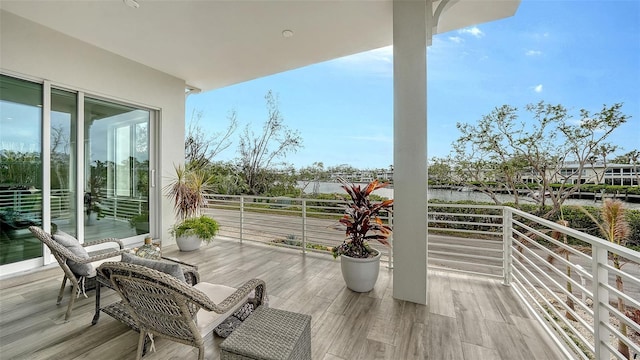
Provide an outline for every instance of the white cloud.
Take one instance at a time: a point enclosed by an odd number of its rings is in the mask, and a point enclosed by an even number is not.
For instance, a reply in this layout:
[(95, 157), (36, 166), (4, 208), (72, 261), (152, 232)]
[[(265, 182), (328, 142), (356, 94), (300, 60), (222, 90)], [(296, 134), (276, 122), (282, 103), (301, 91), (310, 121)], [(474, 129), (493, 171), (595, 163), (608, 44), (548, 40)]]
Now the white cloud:
[(525, 55), (530, 56), (538, 56), (542, 54), (542, 52), (537, 50), (529, 50), (525, 52)]
[(534, 87), (534, 91), (537, 93), (541, 93), (543, 90), (543, 86), (542, 84), (538, 84), (538, 85)]
[(477, 38), (480, 38), (484, 36), (485, 34), (479, 28), (474, 26), (474, 27), (458, 30), (458, 33), (463, 34), (469, 34)]
[(453, 36), (449, 37), (449, 40), (455, 43), (461, 43), (465, 40), (463, 38), (456, 36)]

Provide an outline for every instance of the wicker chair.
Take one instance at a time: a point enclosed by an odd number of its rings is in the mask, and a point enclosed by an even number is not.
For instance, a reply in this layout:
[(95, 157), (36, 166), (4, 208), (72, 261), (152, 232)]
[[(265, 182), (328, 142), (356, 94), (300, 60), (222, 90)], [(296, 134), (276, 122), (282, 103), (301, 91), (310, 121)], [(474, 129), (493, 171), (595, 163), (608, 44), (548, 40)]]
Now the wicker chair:
[[(118, 244), (118, 249), (101, 251), (94, 255), (90, 254), (89, 258), (81, 258), (73, 253), (53, 239), (51, 235), (40, 228), (35, 226), (30, 226), (29, 229), (34, 235), (48, 247), (64, 272), (64, 275), (56, 303), (60, 304), (62, 300), (67, 280), (70, 280), (72, 287), (72, 292), (65, 316), (65, 321), (69, 319), (72, 313), (74, 302), (75, 304), (76, 295), (82, 288), (79, 283), (80, 277), (73, 272), (67, 263), (67, 260), (85, 264), (107, 259), (121, 255), (125, 250), (123, 244), (119, 239), (111, 238), (101, 240), (82, 245), (86, 247), (104, 243), (112, 242)], [(95, 284), (95, 276), (87, 280)]]
[(146, 335), (162, 337), (199, 348), (199, 360), (204, 358), (204, 337), (247, 301), (250, 293), (255, 290), (254, 305), (256, 307), (263, 303), (265, 292), (265, 282), (259, 279), (251, 279), (238, 289), (222, 285), (200, 282), (193, 287), (169, 275), (143, 266), (118, 262), (105, 262), (98, 269), (101, 275), (110, 280), (113, 286), (120, 294), (126, 307), (136, 322), (140, 331), (137, 353), (137, 359), (141, 359), (144, 351)]

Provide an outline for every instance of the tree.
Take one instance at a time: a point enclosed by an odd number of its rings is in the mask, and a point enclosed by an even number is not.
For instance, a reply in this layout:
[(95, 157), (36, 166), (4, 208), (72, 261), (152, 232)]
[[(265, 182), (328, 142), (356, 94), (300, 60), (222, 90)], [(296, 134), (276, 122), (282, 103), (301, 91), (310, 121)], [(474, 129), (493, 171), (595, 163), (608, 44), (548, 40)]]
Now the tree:
[(270, 185), (274, 180), (276, 167), (286, 165), (282, 160), (287, 154), (296, 152), (302, 145), (302, 139), (298, 132), (290, 129), (284, 125), (284, 120), (279, 110), (276, 96), (269, 90), (265, 96), (268, 117), (262, 128), (262, 132), (256, 135), (250, 128), (250, 123), (246, 126), (244, 132), (240, 137), (239, 150), (240, 154), (239, 163), (242, 175), (248, 187), (249, 192), (255, 195), (266, 193)]
[(601, 159), (602, 167), (602, 171), (599, 173), (594, 169), (596, 180), (596, 184), (604, 183), (604, 177), (606, 173), (607, 167), (607, 156), (613, 153), (617, 150), (618, 146), (606, 143), (602, 144), (594, 150), (594, 155), (588, 158), (588, 162), (594, 167), (597, 162)]
[[(531, 116), (527, 121), (519, 120), (520, 113), (517, 108), (507, 105), (495, 108), (490, 114), (483, 116), (476, 125), (457, 123), (461, 135), (454, 144), (454, 158), (461, 159), (455, 168), (459, 179), (480, 184), (478, 188), (492, 198), (496, 204), (501, 204), (495, 195), (496, 190), (506, 188), (515, 195), (515, 207), (519, 206), (519, 192), (527, 192), (538, 201), (539, 209), (538, 215), (548, 218), (559, 212), (562, 204), (568, 197), (579, 189), (583, 179), (583, 170), (591, 157), (604, 155), (604, 151), (614, 147), (605, 141), (613, 131), (628, 120), (628, 116), (619, 112), (623, 104), (604, 105), (600, 111), (594, 114), (584, 109), (580, 110), (580, 120), (576, 122), (563, 105), (552, 105), (541, 102), (527, 105), (524, 110)], [(547, 201), (551, 202), (552, 210), (546, 213), (542, 213)], [(568, 163), (572, 165), (573, 172), (566, 173)], [(552, 183), (559, 184), (552, 192)], [(534, 188), (529, 189), (530, 182)]]
[(185, 139), (185, 159), (188, 167), (197, 169), (201, 169), (212, 162), (216, 155), (228, 148), (231, 144), (230, 138), (237, 128), (237, 121), (236, 112), (233, 110), (229, 113), (228, 118), (229, 123), (225, 131), (211, 134), (206, 132), (200, 125), (200, 121), (203, 115), (201, 111), (194, 110), (188, 125), (187, 133)]
[(437, 184), (449, 184), (453, 182), (452, 175), (451, 177), (452, 170), (450, 165), (452, 160), (448, 158), (441, 158), (433, 157), (428, 168), (429, 179)]
[(319, 182), (328, 180), (330, 177), (330, 173), (324, 169), (324, 165), (323, 162), (315, 162), (310, 166), (304, 167), (299, 170), (298, 180), (302, 182), (301, 186), (301, 190), (303, 193), (310, 184), (313, 183), (313, 194), (316, 195), (319, 189)]

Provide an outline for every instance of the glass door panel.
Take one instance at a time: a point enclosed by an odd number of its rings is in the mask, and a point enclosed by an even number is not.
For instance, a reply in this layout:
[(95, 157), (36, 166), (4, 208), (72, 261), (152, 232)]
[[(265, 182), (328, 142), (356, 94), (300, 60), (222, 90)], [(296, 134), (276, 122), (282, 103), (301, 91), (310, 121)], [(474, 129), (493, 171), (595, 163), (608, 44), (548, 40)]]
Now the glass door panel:
[(52, 232), (55, 232), (56, 228), (75, 236), (77, 227), (76, 204), (77, 191), (76, 180), (76, 167), (77, 161), (76, 148), (77, 94), (56, 89), (52, 89), (51, 94), (51, 142), (50, 146), (51, 156), (51, 212)]
[(41, 225), (42, 213), (42, 131), (42, 85), (5, 76), (0, 74), (0, 265), (41, 257), (42, 253), (42, 243), (33, 237), (27, 228), (31, 225)]
[(84, 226), (85, 241), (111, 237), (123, 238), (149, 232), (149, 188), (148, 184), (149, 162), (149, 131), (150, 111), (92, 98), (85, 98), (84, 129), (85, 140), (84, 149), (84, 171), (85, 177), (84, 200)]

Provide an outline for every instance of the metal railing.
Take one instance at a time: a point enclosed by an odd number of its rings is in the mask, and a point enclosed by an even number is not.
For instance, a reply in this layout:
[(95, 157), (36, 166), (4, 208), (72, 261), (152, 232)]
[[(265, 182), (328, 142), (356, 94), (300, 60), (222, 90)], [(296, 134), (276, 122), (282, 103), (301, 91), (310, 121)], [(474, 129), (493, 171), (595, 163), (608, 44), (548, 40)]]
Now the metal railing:
[[(618, 350), (618, 340), (627, 345), (631, 358), (640, 352), (639, 338), (640, 304), (640, 253), (607, 241), (509, 207), (499, 206), (444, 204), (428, 203), (429, 252), (428, 263), (431, 268), (501, 279), (504, 285), (513, 285), (515, 292), (569, 358), (584, 359), (625, 359)], [(218, 220), (221, 226), (220, 235), (242, 241), (257, 241), (309, 251), (327, 252), (328, 248), (340, 244), (344, 238), (344, 233), (337, 223), (344, 211), (345, 202), (338, 200), (297, 199), (253, 196), (210, 195), (208, 206), (202, 211)], [(393, 259), (392, 250), (372, 243), (381, 251), (391, 266)], [(391, 214), (386, 214), (384, 221), (392, 222)], [(613, 261), (615, 256), (623, 266), (616, 266)], [(627, 326), (625, 332), (620, 324)]]
[[(202, 211), (219, 221), (221, 227), (219, 235), (243, 241), (255, 241), (277, 246), (299, 248), (304, 252), (308, 251), (329, 252), (331, 247), (339, 245), (344, 240), (344, 230), (338, 226), (338, 221), (343, 215), (346, 202), (339, 200), (324, 200), (277, 197), (218, 195), (208, 195), (208, 206)], [(372, 243), (371, 246), (382, 252), (383, 258), (389, 259), (389, 249), (383, 245)], [(389, 221), (389, 214), (383, 213), (382, 219), (384, 223)]]
[(640, 253), (604, 240), (512, 208), (505, 207), (505, 212), (512, 221), (505, 221), (505, 233), (508, 237), (511, 253), (507, 271), (511, 273), (515, 290), (549, 333), (553, 335), (573, 357), (581, 359), (626, 359), (618, 350), (618, 342), (624, 343), (629, 349), (630, 358), (640, 353), (638, 339), (640, 315), (640, 281), (638, 269), (640, 262)]

